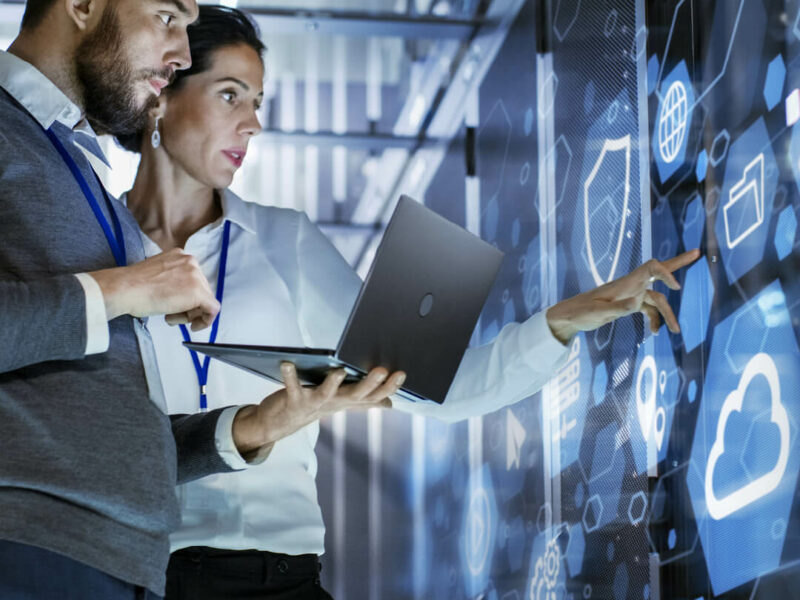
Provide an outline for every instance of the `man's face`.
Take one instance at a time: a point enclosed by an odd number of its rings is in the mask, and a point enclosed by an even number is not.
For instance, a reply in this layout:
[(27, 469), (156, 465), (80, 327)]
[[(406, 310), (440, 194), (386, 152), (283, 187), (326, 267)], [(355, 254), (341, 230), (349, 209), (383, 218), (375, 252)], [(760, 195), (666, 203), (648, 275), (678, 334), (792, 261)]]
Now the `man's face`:
[(147, 116), (161, 91), (172, 79), (176, 70), (188, 68), (191, 64), (186, 27), (195, 20), (198, 12), (196, 0), (108, 0), (98, 25), (80, 44), (76, 51), (75, 60), (78, 82), (82, 88), (86, 115), (97, 132), (118, 135), (140, 131), (146, 123)]

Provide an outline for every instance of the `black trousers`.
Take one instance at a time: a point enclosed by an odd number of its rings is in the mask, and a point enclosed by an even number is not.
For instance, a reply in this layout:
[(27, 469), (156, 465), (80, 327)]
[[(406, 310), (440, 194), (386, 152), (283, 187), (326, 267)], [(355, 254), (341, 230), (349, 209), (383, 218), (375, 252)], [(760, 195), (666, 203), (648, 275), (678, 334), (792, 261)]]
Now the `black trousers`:
[(167, 573), (166, 600), (334, 600), (321, 586), (319, 575), (321, 567), (317, 555), (292, 556), (254, 550), (239, 551), (225, 550), (203, 547), (192, 547), (177, 551), (171, 555)]

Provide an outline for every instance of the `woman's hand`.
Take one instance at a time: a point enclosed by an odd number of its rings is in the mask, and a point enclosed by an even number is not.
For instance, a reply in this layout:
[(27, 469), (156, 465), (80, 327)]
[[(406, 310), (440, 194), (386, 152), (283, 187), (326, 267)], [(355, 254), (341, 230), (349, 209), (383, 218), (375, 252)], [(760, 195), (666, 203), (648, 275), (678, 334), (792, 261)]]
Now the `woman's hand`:
[(242, 457), (265, 451), (266, 447), (317, 420), (343, 410), (364, 409), (379, 407), (392, 407), (389, 397), (400, 389), (407, 376), (402, 372), (389, 373), (386, 369), (379, 367), (371, 370), (365, 378), (355, 383), (344, 384), (346, 373), (341, 369), (331, 371), (320, 386), (303, 386), (300, 382), (294, 365), (288, 362), (281, 365), (285, 388), (264, 398), (260, 404), (243, 407), (236, 415), (233, 425), (234, 441)]
[(653, 333), (658, 333), (662, 317), (670, 330), (677, 334), (680, 330), (678, 322), (664, 294), (651, 290), (650, 285), (656, 280), (664, 282), (670, 289), (679, 290), (680, 285), (673, 275), (673, 272), (694, 262), (700, 257), (700, 251), (695, 249), (665, 261), (650, 260), (627, 275), (593, 290), (563, 301), (550, 308), (547, 312), (547, 319), (554, 336), (565, 345), (578, 331), (591, 331), (619, 318), (638, 312), (643, 313), (649, 320), (650, 328)]

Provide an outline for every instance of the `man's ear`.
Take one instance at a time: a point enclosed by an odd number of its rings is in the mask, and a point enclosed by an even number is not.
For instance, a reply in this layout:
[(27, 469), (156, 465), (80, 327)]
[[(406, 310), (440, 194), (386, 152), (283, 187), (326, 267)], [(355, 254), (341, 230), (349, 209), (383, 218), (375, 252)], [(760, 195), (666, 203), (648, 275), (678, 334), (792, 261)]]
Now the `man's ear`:
[(86, 32), (90, 27), (91, 22), (101, 13), (105, 6), (107, 0), (63, 0), (67, 14), (70, 19), (81, 32)]

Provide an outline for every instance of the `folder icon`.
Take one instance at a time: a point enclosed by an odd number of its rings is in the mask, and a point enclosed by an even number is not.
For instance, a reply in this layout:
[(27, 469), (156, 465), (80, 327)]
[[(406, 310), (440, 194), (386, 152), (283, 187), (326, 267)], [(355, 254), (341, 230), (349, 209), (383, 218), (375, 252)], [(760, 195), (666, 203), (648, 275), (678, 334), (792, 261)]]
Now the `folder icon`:
[(731, 188), (728, 201), (723, 208), (723, 212), (727, 244), (730, 249), (737, 247), (741, 243), (764, 222), (764, 155), (762, 152), (746, 166), (742, 178)]

